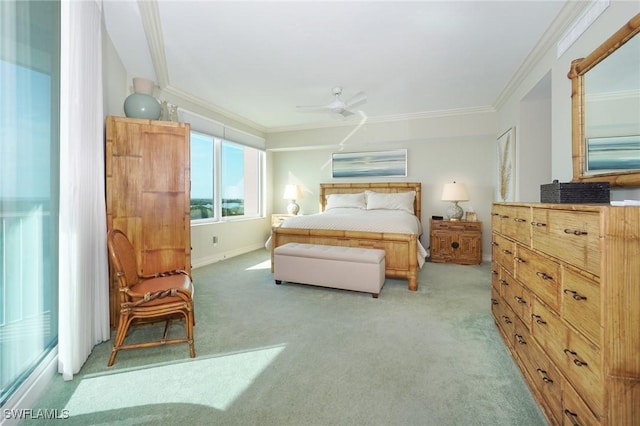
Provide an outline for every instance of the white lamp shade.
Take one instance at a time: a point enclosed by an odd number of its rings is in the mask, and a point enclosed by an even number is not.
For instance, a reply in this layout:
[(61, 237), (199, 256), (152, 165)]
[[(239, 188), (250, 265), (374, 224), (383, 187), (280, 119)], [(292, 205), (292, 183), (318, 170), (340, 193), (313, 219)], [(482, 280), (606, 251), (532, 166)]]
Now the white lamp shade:
[(297, 200), (301, 198), (301, 192), (298, 186), (294, 184), (287, 184), (285, 188), (285, 190), (283, 196), (284, 199), (293, 200)]
[(469, 198), (467, 190), (464, 184), (454, 182), (445, 184), (443, 188), (441, 200), (444, 201), (468, 201)]

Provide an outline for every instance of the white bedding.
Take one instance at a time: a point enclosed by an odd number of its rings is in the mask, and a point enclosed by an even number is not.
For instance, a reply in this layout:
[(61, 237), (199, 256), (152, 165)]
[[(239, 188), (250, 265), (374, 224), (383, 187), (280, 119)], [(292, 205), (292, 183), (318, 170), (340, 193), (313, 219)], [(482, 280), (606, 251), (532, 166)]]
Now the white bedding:
[[(377, 232), (412, 234), (422, 235), (422, 225), (415, 215), (399, 210), (368, 210), (353, 208), (334, 208), (322, 213), (297, 216), (286, 219), (280, 227), (291, 228), (320, 229)], [(419, 268), (423, 266), (427, 252), (418, 240), (417, 255)]]

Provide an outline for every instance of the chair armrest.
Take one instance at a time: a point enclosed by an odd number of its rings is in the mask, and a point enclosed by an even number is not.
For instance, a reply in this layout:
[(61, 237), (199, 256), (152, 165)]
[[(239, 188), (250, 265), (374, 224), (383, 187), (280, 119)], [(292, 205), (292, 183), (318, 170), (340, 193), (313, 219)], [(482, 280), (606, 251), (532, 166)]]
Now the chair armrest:
[(139, 278), (145, 279), (149, 279), (167, 276), (174, 275), (183, 274), (188, 276), (191, 281), (193, 279), (192, 278), (190, 274), (184, 270), (174, 270), (170, 271), (167, 271), (149, 275), (139, 275)]

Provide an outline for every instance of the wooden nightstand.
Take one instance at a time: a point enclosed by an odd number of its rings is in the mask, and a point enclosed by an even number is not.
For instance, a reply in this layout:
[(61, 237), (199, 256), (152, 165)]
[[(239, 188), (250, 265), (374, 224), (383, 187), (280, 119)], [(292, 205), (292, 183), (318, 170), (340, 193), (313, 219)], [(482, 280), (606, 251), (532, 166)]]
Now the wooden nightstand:
[(271, 219), (271, 226), (274, 227), (279, 227), (285, 219), (295, 216), (291, 214), (272, 214)]
[(478, 221), (459, 221), (437, 220), (430, 220), (430, 247), (431, 261), (438, 263), (451, 263), (473, 265), (482, 263), (482, 222)]

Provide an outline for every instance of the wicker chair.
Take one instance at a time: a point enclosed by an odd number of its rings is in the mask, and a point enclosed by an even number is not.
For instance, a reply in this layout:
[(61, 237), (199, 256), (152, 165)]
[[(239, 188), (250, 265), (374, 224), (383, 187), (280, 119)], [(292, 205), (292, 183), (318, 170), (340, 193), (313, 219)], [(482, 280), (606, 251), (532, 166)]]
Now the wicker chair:
[[(179, 270), (160, 273), (149, 276), (138, 275), (137, 261), (133, 246), (125, 234), (119, 230), (110, 230), (107, 240), (111, 263), (119, 282), (120, 300), (120, 317), (113, 348), (107, 366), (112, 366), (119, 350), (156, 346), (169, 344), (188, 343), (191, 357), (195, 358), (195, 350), (193, 336), (193, 327), (195, 323), (193, 304), (193, 285), (191, 277), (187, 272)], [(161, 340), (139, 343), (123, 344), (131, 326), (146, 323), (151, 323), (165, 321), (164, 333)], [(173, 319), (181, 319), (185, 320), (186, 337), (177, 339), (167, 339), (169, 324)]]

